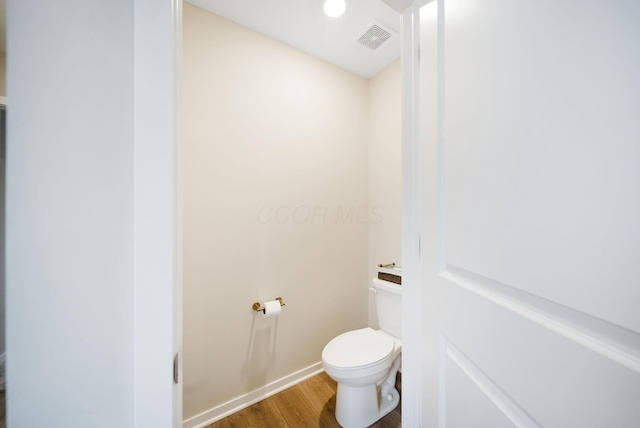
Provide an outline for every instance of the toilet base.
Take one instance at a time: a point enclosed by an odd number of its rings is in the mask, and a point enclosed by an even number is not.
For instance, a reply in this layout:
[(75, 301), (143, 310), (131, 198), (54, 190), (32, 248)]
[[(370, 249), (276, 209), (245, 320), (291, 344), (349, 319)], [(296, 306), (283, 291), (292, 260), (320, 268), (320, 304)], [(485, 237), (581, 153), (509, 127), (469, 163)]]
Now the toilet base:
[(398, 391), (394, 388), (389, 391), (386, 397), (380, 397), (379, 391), (380, 387), (375, 384), (357, 387), (353, 387), (338, 383), (336, 406), (336, 418), (339, 424), (344, 428), (364, 428), (371, 425), (392, 411), (398, 406), (400, 399)]

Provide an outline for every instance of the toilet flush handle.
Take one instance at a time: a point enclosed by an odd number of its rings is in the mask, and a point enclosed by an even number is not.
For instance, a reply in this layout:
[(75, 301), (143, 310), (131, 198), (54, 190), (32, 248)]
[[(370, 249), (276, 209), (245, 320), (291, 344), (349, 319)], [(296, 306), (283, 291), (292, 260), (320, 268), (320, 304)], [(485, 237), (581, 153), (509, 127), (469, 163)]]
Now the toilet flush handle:
[(375, 294), (379, 293), (378, 292), (378, 290), (377, 289), (373, 287), (369, 287), (369, 290), (373, 292)]

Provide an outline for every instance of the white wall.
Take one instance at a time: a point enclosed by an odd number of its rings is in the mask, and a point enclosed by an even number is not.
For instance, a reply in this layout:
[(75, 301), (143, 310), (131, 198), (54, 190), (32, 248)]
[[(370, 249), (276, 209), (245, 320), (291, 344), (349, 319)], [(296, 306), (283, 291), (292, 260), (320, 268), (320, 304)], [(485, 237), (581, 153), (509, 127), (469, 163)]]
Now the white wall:
[[(401, 61), (397, 60), (372, 78), (369, 83), (368, 149), (369, 153), (369, 203), (374, 213), (369, 224), (369, 278), (376, 276), (378, 264), (394, 262), (401, 266), (401, 239), (402, 235), (401, 224), (402, 193), (401, 154)], [(370, 293), (370, 325), (377, 325), (375, 314), (375, 300)]]
[(9, 36), (8, 95), (12, 100), (8, 126), (7, 205), (7, 272), (8, 426), (82, 426), (127, 427), (133, 424), (133, 238), (133, 98), (132, 11), (128, 0), (104, 2), (40, 3), (36, 9), (29, 2), (10, 2), (11, 29), (29, 28), (29, 36), (16, 31)]
[(8, 371), (7, 422), (10, 427), (48, 426), (53, 427), (171, 427), (174, 412), (171, 372), (173, 351), (172, 310), (174, 276), (165, 274), (176, 258), (173, 252), (175, 225), (170, 224), (175, 212), (175, 177), (173, 169), (176, 150), (175, 119), (175, 58), (171, 46), (177, 33), (175, 17), (180, 10), (172, 0), (135, 0), (95, 1), (21, 2), (9, 1), (8, 96), (11, 100), (8, 129), (7, 202), (7, 367)]
[[(184, 4), (183, 128), (184, 132), (184, 416), (188, 418), (318, 362), (324, 345), (337, 334), (367, 325), (368, 265), (368, 225), (371, 213), (368, 207), (368, 81), (195, 7)], [(281, 295), (287, 303), (278, 319), (264, 319), (250, 309), (255, 300), (269, 300)]]

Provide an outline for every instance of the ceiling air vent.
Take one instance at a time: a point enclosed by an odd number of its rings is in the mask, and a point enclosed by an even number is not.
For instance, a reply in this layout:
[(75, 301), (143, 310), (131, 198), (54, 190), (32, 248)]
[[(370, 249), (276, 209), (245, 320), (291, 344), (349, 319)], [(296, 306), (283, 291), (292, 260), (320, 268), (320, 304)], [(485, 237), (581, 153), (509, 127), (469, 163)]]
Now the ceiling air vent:
[(374, 20), (358, 35), (354, 41), (372, 50), (376, 50), (378, 48), (395, 34), (392, 30), (375, 20)]

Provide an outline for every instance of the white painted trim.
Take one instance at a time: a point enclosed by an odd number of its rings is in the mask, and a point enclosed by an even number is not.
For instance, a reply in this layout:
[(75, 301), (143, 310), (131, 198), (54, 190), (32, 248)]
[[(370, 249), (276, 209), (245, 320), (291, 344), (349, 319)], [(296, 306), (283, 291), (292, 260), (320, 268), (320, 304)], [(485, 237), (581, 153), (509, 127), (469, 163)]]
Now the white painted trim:
[[(462, 371), (509, 420), (515, 426), (519, 428), (533, 428), (542, 426), (517, 403), (500, 388), (495, 382), (486, 375), (466, 356), (445, 337), (441, 335), (439, 341), (442, 345), (444, 349), (442, 350)], [(444, 383), (439, 392), (442, 396), (442, 402), (446, 396)], [(442, 412), (446, 409), (446, 404), (442, 404)], [(444, 421), (444, 413), (441, 414), (441, 421)], [(444, 369), (439, 375), (444, 376)], [(446, 426), (446, 422), (441, 426)]]
[(202, 428), (208, 425), (267, 398), (322, 372), (323, 372), (321, 361), (310, 366), (277, 380), (251, 392), (238, 397), (183, 421), (183, 428)]
[(420, 16), (419, 4), (416, 0), (402, 15), (402, 178), (403, 186), (402, 229), (403, 289), (402, 322), (403, 354), (402, 358), (403, 374), (402, 420), (404, 426), (421, 427), (422, 418), (422, 297), (420, 250), (420, 184), (419, 128), (419, 31)]
[(0, 105), (7, 106), (8, 104), (7, 97), (3, 96), (0, 96)]
[[(483, 279), (484, 284), (480, 283), (480, 277), (449, 265), (449, 269), (439, 275), (446, 280), (482, 297), (537, 324), (563, 336), (640, 374), (640, 350), (636, 344), (638, 335), (632, 333), (633, 339), (627, 340), (626, 347), (622, 340), (627, 330), (604, 321), (544, 299), (515, 289), (509, 295), (498, 292), (495, 288), (506, 290), (507, 286), (488, 279)], [(598, 326), (598, 330), (608, 334), (596, 334), (593, 326)], [(590, 321), (591, 328), (584, 323), (585, 319)]]
[(182, 74), (182, 67), (183, 1), (173, 1), (174, 14), (175, 66), (175, 78), (177, 83), (175, 93), (175, 139), (176, 143), (175, 152), (175, 172), (176, 176), (175, 185), (175, 192), (176, 204), (175, 208), (176, 234), (175, 261), (176, 276), (174, 280), (174, 299), (173, 303), (174, 321), (174, 352), (178, 352), (178, 374), (179, 380), (178, 384), (174, 384), (173, 421), (173, 428), (182, 427), (183, 411), (183, 348), (182, 344), (183, 338), (183, 226), (182, 161), (182, 94), (181, 90)]
[(177, 301), (179, 257), (177, 210), (177, 190), (178, 102), (179, 84), (177, 70), (179, 63), (177, 58), (180, 12), (182, 5), (181, 0), (135, 0), (133, 4), (134, 46), (133, 60), (134, 98), (134, 203), (133, 215), (134, 225), (134, 347), (134, 427), (178, 427), (181, 419), (180, 406), (176, 406), (176, 397), (180, 392), (181, 384), (174, 386), (172, 372), (174, 354), (179, 349), (175, 306)]

